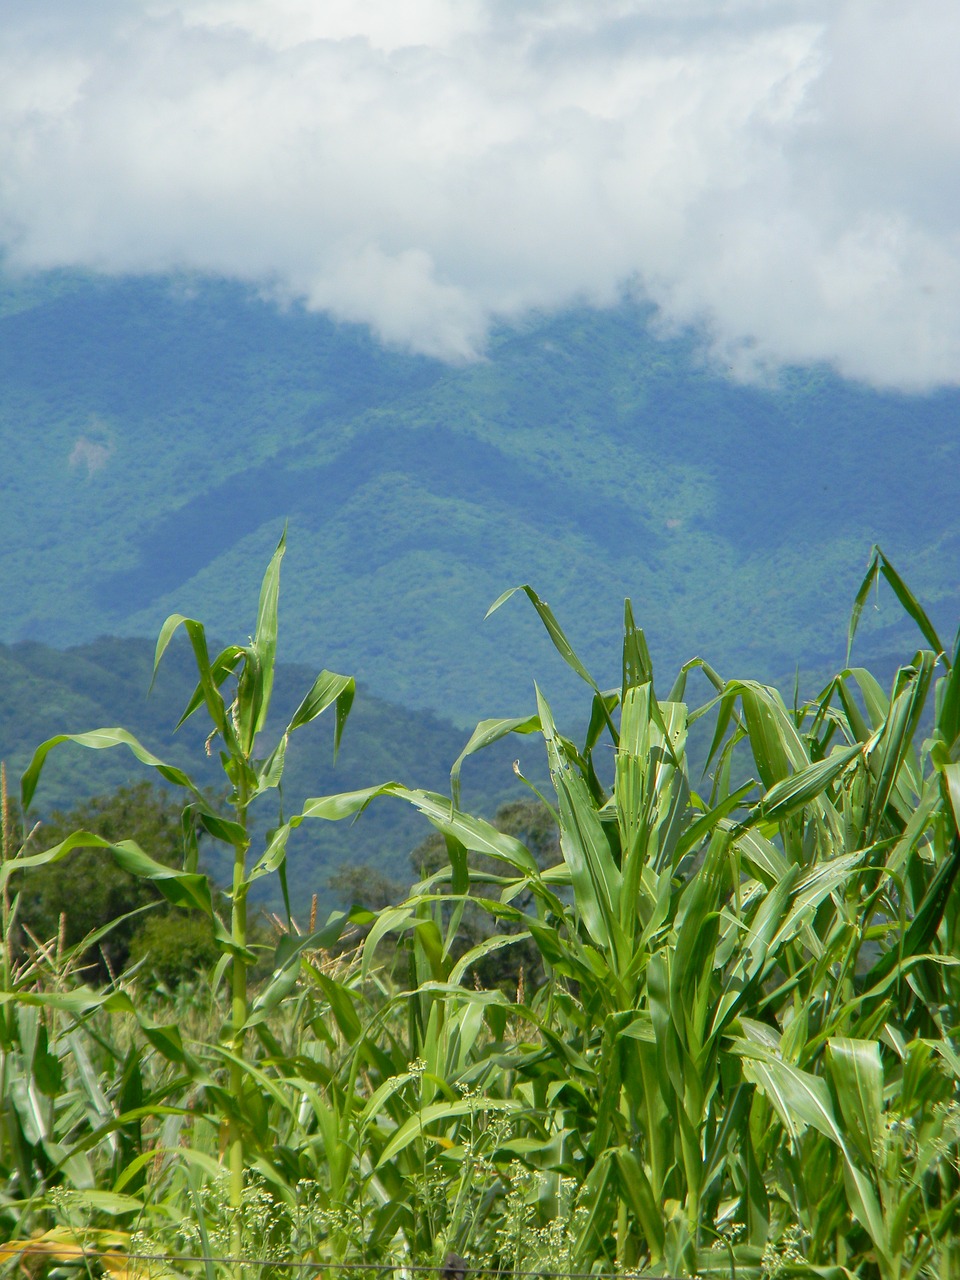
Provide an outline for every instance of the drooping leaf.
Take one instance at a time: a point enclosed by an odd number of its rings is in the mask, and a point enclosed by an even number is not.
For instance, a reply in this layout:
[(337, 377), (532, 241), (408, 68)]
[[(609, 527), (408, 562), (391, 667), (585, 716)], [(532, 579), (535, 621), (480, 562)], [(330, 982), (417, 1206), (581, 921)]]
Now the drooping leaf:
[(530, 600), (541, 619), (556, 649), (565, 662), (596, 692), (600, 692), (598, 685), (578, 657), (547, 603), (541, 599), (532, 587), (526, 584), (504, 591), (486, 612), (487, 619), (518, 591), (522, 591)]
[(455, 807), (460, 808), (460, 777), (463, 763), (470, 756), (511, 733), (528, 734), (540, 731), (539, 717), (534, 716), (529, 717), (489, 719), (479, 722), (452, 767), (450, 773), (451, 795)]
[(355, 678), (324, 670), (319, 674), (288, 725), (288, 733), (314, 720), (332, 704), (336, 703), (336, 722), (334, 738), (334, 758), (338, 753), (343, 729), (355, 696), (356, 688)]
[(116, 746), (126, 746), (137, 759), (154, 769), (169, 782), (185, 788), (202, 800), (202, 794), (186, 773), (177, 767), (166, 763), (145, 748), (132, 734), (121, 728), (100, 728), (82, 734), (60, 734), (49, 739), (36, 748), (30, 763), (21, 780), (21, 802), (25, 812), (30, 807), (45, 760), (53, 748), (65, 742), (71, 742), (82, 747), (95, 750), (111, 749)]

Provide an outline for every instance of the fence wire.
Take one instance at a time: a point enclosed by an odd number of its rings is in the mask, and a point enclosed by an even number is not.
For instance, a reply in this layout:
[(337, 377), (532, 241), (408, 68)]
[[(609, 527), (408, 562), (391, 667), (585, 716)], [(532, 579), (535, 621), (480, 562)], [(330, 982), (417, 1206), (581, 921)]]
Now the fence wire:
[[(581, 1272), (544, 1269), (518, 1271), (473, 1265), (456, 1255), (451, 1255), (441, 1264), (387, 1263), (353, 1263), (296, 1259), (262, 1259), (245, 1257), (180, 1254), (148, 1254), (109, 1249), (87, 1249), (77, 1246), (76, 1260), (93, 1262), (101, 1259), (113, 1263), (133, 1261), (168, 1265), (198, 1263), (205, 1266), (279, 1268), (294, 1272), (309, 1271), (316, 1275), (326, 1272), (356, 1273), (365, 1272), (380, 1275), (437, 1275), (446, 1280), (467, 1280), (472, 1277), (498, 1277), (502, 1280), (688, 1280), (686, 1278), (629, 1269), (606, 1272)], [(20, 1251), (8, 1246), (9, 1255), (21, 1257), (35, 1251), (39, 1241), (23, 1241)], [(67, 1252), (61, 1244), (57, 1252)]]

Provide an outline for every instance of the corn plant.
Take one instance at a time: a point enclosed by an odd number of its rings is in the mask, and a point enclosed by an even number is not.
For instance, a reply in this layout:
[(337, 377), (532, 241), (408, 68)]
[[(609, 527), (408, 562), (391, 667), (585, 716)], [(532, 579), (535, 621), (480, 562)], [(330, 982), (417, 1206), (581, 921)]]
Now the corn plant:
[[(957, 1206), (955, 995), (957, 833), (960, 678), (927, 618), (882, 554), (877, 552), (858, 600), (882, 573), (933, 645), (898, 672), (889, 698), (867, 672), (848, 667), (812, 702), (788, 710), (777, 690), (749, 681), (725, 681), (698, 659), (686, 665), (665, 699), (656, 696), (647, 646), (627, 604), (621, 686), (604, 692), (581, 663), (546, 604), (524, 587), (562, 656), (593, 690), (593, 712), (582, 748), (562, 736), (540, 691), (536, 716), (480, 724), (463, 756), (508, 733), (542, 734), (550, 766), (564, 862), (542, 874), (518, 844), (439, 797), (393, 785), (306, 803), (311, 816), (340, 819), (380, 796), (397, 796), (421, 810), (445, 836), (451, 854), (454, 908), (468, 888), (467, 850), (486, 853), (506, 865), (492, 913), (522, 923), (539, 948), (551, 980), (532, 1005), (509, 1010), (530, 1028), (529, 1042), (492, 1048), (511, 1093), (525, 1102), (526, 1158), (581, 1186), (577, 1264), (646, 1262), (679, 1273), (788, 1266), (800, 1240), (811, 1262), (870, 1254), (881, 1277), (917, 1274), (935, 1256)], [(443, 937), (431, 884), (408, 902), (383, 913), (367, 942), (368, 954), (389, 931), (407, 932), (427, 965), (424, 998), (449, 1004), (456, 910)], [(685, 747), (688, 725), (709, 714), (715, 718), (708, 794), (692, 787)], [(689, 676), (699, 669), (713, 685), (714, 697), (691, 713), (683, 699)], [(912, 1163), (894, 1155), (903, 1125), (919, 1125), (926, 1136)], [(936, 708), (933, 735), (918, 752), (915, 738), (932, 691)], [(602, 740), (614, 749), (614, 777), (606, 785), (595, 760)], [(921, 1059), (933, 1066), (920, 1093), (910, 1081)], [(510, 906), (523, 891), (536, 906), (525, 914)], [(461, 988), (452, 1007), (469, 1005), (475, 994)], [(453, 1113), (431, 1113), (441, 1130)]]
[[(231, 1206), (239, 1213), (244, 1186), (245, 1147), (256, 1143), (263, 1081), (245, 1055), (247, 1035), (294, 984), (305, 940), (282, 939), (274, 960), (274, 978), (251, 1008), (247, 975), (255, 957), (248, 947), (247, 904), (249, 889), (262, 875), (279, 873), (286, 897), (284, 862), (290, 824), (281, 823), (268, 834), (266, 848), (252, 867), (248, 861), (251, 842), (250, 813), (254, 803), (280, 788), (289, 736), (333, 705), (336, 711), (335, 752), (354, 697), (353, 678), (322, 671), (268, 754), (258, 744), (270, 709), (275, 667), (280, 566), (286, 545), (283, 534), (262, 582), (255, 634), (247, 646), (232, 645), (210, 658), (203, 623), (175, 613), (164, 624), (156, 646), (155, 672), (173, 636), (182, 628), (190, 640), (199, 680), (177, 727), (203, 708), (212, 724), (207, 749), (219, 742), (219, 756), (229, 787), (230, 817), (217, 812), (187, 773), (158, 759), (124, 729), (107, 728), (76, 735), (59, 735), (38, 747), (22, 780), (21, 795), (24, 812), (32, 801), (46, 757), (59, 743), (70, 741), (93, 750), (125, 745), (137, 758), (187, 794), (183, 818), (183, 868), (162, 867), (129, 840), (113, 844), (89, 832), (76, 832), (53, 849), (5, 861), (2, 871), (4, 893), (10, 874), (66, 858), (75, 847), (102, 848), (133, 874), (151, 879), (171, 903), (205, 912), (212, 919), (222, 956), (214, 976), (215, 987), (229, 968), (231, 1003), (226, 1039), (204, 1045), (205, 1056), (219, 1059), (228, 1070), (228, 1088), (222, 1088), (185, 1049), (177, 1026), (144, 1029), (154, 1046), (199, 1080), (204, 1080), (225, 1119)], [(231, 917), (228, 925), (217, 917), (207, 877), (199, 871), (199, 836), (202, 832), (232, 849)], [(232, 677), (233, 697), (228, 703), (221, 688)], [(112, 1007), (117, 1008), (128, 998), (116, 992)]]

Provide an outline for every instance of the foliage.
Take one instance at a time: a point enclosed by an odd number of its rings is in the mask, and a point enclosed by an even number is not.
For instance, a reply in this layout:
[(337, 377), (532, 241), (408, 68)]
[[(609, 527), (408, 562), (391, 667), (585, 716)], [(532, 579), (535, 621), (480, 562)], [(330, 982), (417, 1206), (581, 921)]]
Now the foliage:
[(209, 921), (172, 909), (162, 915), (152, 917), (139, 927), (131, 941), (129, 956), (130, 962), (141, 967), (141, 984), (157, 983), (171, 990), (186, 982), (195, 981), (198, 975), (204, 975), (214, 967), (219, 955), (215, 933)]
[(369, 863), (362, 862), (354, 865), (343, 865), (328, 878), (328, 885), (341, 907), (348, 908), (356, 904), (375, 912), (395, 903), (405, 895), (405, 889), (403, 885), (387, 876), (377, 867)]
[[(77, 849), (95, 848), (110, 852), (120, 868), (152, 883), (172, 904), (200, 910), (209, 921), (222, 954), (216, 973), (221, 976), (229, 969), (231, 1001), (224, 1056), (229, 1066), (229, 1089), (234, 1100), (241, 1100), (246, 1080), (244, 1054), (249, 1014), (248, 974), (256, 959), (248, 929), (247, 897), (253, 881), (276, 870), (283, 881), (286, 842), (292, 827), (282, 822), (269, 832), (266, 850), (254, 866), (247, 865), (251, 836), (248, 811), (256, 798), (280, 790), (289, 736), (334, 705), (336, 713), (335, 751), (354, 698), (354, 679), (324, 670), (315, 680), (267, 757), (257, 756), (258, 740), (266, 724), (274, 684), (280, 563), (286, 547), (283, 535), (263, 579), (255, 636), (247, 646), (229, 646), (210, 661), (203, 624), (176, 613), (166, 620), (156, 645), (155, 672), (175, 633), (182, 627), (190, 640), (197, 668), (197, 685), (180, 719), (181, 725), (203, 707), (213, 727), (205, 746), (221, 741), (220, 760), (230, 787), (229, 801), (234, 817), (225, 819), (182, 768), (162, 762), (124, 729), (103, 729), (80, 735), (58, 735), (38, 747), (21, 783), (23, 808), (28, 809), (49, 751), (66, 741), (95, 750), (123, 745), (169, 783), (181, 788), (188, 798), (182, 817), (183, 869), (166, 866), (129, 839), (115, 840), (87, 831), (76, 831), (46, 852), (28, 854), (3, 868), (4, 887), (11, 872), (58, 864)], [(229, 847), (233, 858), (229, 929), (220, 921), (207, 878), (199, 870), (199, 836), (201, 832)], [(235, 1108), (227, 1119), (231, 1206), (239, 1211), (245, 1162), (245, 1123)], [(275, 1002), (297, 972), (301, 947), (277, 949), (274, 974)], [(183, 1060), (181, 1037), (172, 1034), (172, 1057)], [(221, 689), (232, 677), (235, 695), (227, 704)]]
[[(69, 645), (110, 632), (152, 636), (172, 608), (202, 614), (212, 635), (229, 635), (243, 612), (248, 557), (268, 557), (286, 517), (295, 536), (296, 581), (287, 598), (288, 656), (312, 664), (317, 653), (351, 671), (377, 695), (411, 707), (430, 707), (458, 724), (527, 705), (533, 678), (548, 670), (546, 644), (519, 610), (479, 626), (484, 608), (506, 581), (532, 580), (554, 605), (594, 670), (616, 663), (619, 601), (631, 595), (656, 622), (656, 659), (663, 670), (696, 651), (762, 680), (790, 680), (795, 662), (814, 679), (840, 661), (842, 628), (861, 546), (880, 540), (945, 617), (956, 612), (960, 541), (956, 502), (958, 389), (927, 396), (888, 395), (843, 381), (824, 368), (785, 371), (776, 385), (742, 385), (705, 361), (696, 334), (663, 335), (643, 305), (568, 311), (494, 333), (486, 360), (454, 368), (380, 347), (365, 331), (296, 307), (281, 310), (255, 291), (214, 279), (91, 280), (78, 275), (30, 280), (31, 295), (0, 320), (0, 438), (6, 463), (0, 509), (2, 637)], [(870, 657), (885, 657), (906, 643), (895, 609), (884, 608)], [(578, 711), (576, 686), (553, 674), (550, 701), (560, 724)], [(39, 709), (84, 723), (131, 723), (40, 699)]]
[[(184, 769), (204, 791), (222, 786), (219, 761), (204, 752), (205, 730), (194, 718), (175, 731), (169, 708), (186, 704), (196, 683), (190, 644), (172, 640), (149, 697), (144, 696), (151, 679), (155, 645), (135, 638), (102, 638), (63, 653), (35, 644), (0, 647), (0, 758), (6, 759), (11, 777), (27, 768), (37, 741), (94, 724), (123, 724), (159, 757)], [(297, 752), (290, 753), (284, 772), (284, 799), (291, 811), (300, 807), (307, 795), (364, 786), (372, 776), (415, 777), (434, 791), (445, 787), (451, 761), (462, 744), (462, 731), (437, 716), (400, 707), (358, 689), (350, 720), (351, 730), (333, 761), (333, 727), (320, 720), (298, 730)], [(321, 917), (338, 904), (327, 882), (339, 866), (368, 862), (393, 881), (409, 884), (409, 852), (431, 828), (416, 813), (372, 808), (348, 828), (326, 828), (321, 837), (302, 829), (291, 839), (287, 881), (295, 915), (306, 916), (313, 893), (318, 894)], [(52, 820), (52, 810), (70, 813), (80, 801), (134, 784), (139, 766), (127, 753), (93, 752), (66, 743), (44, 763), (43, 785), (35, 795), (29, 820)], [(522, 788), (511, 771), (509, 742), (469, 761), (464, 790), (471, 806), (487, 814)], [(273, 706), (280, 708), (296, 703), (314, 673), (309, 668), (277, 662)], [(278, 881), (266, 876), (253, 885), (251, 899), (275, 911), (284, 910)], [(230, 880), (231, 863), (208, 841), (204, 856), (209, 873), (218, 881)], [(266, 728), (267, 735), (281, 733), (285, 722), (273, 712)], [(266, 829), (255, 810), (251, 817), (259, 836)]]
[[(506, 994), (516, 994), (521, 1004), (524, 991), (538, 989), (545, 977), (541, 956), (533, 938), (516, 936), (523, 932), (521, 922), (500, 920), (490, 914), (488, 902), (500, 893), (496, 881), (499, 865), (494, 857), (473, 852), (466, 857), (471, 873), (470, 893), (472, 897), (488, 899), (487, 903), (468, 902), (460, 914), (456, 938), (451, 944), (451, 955), (456, 959), (480, 947), (480, 953), (469, 970), (468, 978), (486, 988), (501, 987)], [(556, 821), (552, 812), (542, 800), (529, 798), (500, 805), (494, 817), (492, 826), (520, 841), (533, 856), (539, 868), (544, 870), (560, 861), (560, 848)], [(439, 873), (449, 869), (449, 853), (444, 836), (436, 832), (411, 851), (410, 865), (421, 880), (430, 879), (434, 887), (449, 891), (451, 885)], [(481, 944), (490, 938), (515, 936), (512, 944), (484, 952)], [(533, 897), (528, 891), (513, 898), (512, 905), (521, 910), (529, 909)], [(493, 883), (484, 883), (484, 876), (494, 876)]]
[[(626, 1269), (668, 1275), (890, 1279), (951, 1276), (960, 1250), (960, 1073), (955, 1010), (960, 1006), (960, 662), (880, 551), (856, 597), (851, 642), (865, 593), (882, 577), (928, 644), (902, 665), (886, 691), (864, 667), (846, 666), (808, 701), (749, 679), (726, 680), (699, 658), (684, 665), (668, 691), (656, 686), (647, 644), (627, 604), (619, 685), (599, 686), (538, 594), (523, 588), (561, 656), (591, 691), (589, 729), (577, 743), (561, 733), (541, 690), (534, 715), (481, 722), (452, 769), (450, 797), (393, 782), (311, 799), (275, 827), (260, 867), (281, 866), (284, 841), (304, 823), (342, 821), (387, 798), (428, 816), (448, 856), (398, 904), (351, 916), (368, 933), (357, 953), (332, 953), (346, 920), (304, 934), (289, 918), (262, 987), (239, 993), (248, 965), (241, 920), (218, 932), (221, 954), (210, 987), (144, 1000), (135, 980), (97, 991), (75, 984), (70, 949), (35, 955), (26, 971), (4, 960), (2, 1206), (7, 1232), (41, 1264), (84, 1241), (121, 1269), (127, 1251), (255, 1257), (272, 1262), (435, 1263), (452, 1247), (473, 1265), (503, 1272)], [(278, 558), (264, 580), (265, 616), (251, 645), (207, 660), (194, 622), (200, 681), (194, 701), (214, 718), (236, 794), (230, 827), (189, 792), (187, 814), (238, 850), (234, 905), (249, 886), (241, 791), (274, 777), (278, 757), (247, 754), (259, 700), (255, 658), (270, 650)], [(517, 735), (543, 743), (552, 784), (543, 799), (560, 835), (556, 859), (538, 858), (515, 831), (550, 848), (542, 808), (524, 809), (497, 827), (458, 806), (460, 766), (473, 754)], [(213, 919), (211, 900), (187, 842), (184, 869), (163, 868), (126, 840), (112, 843), (112, 855)], [(474, 981), (485, 958), (524, 944), (535, 948), (545, 977), (520, 994)], [(708, 772), (692, 774), (686, 744), (693, 726), (709, 726)], [(467, 910), (486, 914), (491, 926), (465, 953), (460, 947)], [(239, 676), (234, 712), (216, 698), (230, 670)], [(26, 861), (6, 841), (3, 890)], [(215, 980), (230, 963), (234, 976), (229, 1007)], [(98, 731), (86, 745), (126, 740), (116, 731)], [(47, 743), (22, 787), (28, 801)], [(202, 1264), (179, 1259), (176, 1270), (201, 1275)], [(68, 857), (70, 839), (44, 857)], [(4, 895), (5, 925), (18, 906)]]
[[(121, 868), (100, 848), (78, 848), (67, 862), (37, 866), (13, 883), (19, 894), (18, 924), (34, 938), (44, 940), (61, 934), (64, 945), (77, 949), (84, 939), (114, 921), (113, 926), (92, 950), (76, 952), (81, 963), (93, 967), (97, 980), (105, 981), (125, 967), (139, 935), (146, 926), (143, 910), (163, 904), (165, 899), (150, 881), (140, 879)], [(33, 830), (27, 849), (32, 852), (61, 843), (75, 830), (88, 830), (112, 844), (129, 835), (157, 862), (173, 867), (181, 850), (181, 805), (171, 794), (145, 781), (81, 803), (69, 812), (55, 811)], [(149, 922), (154, 938), (160, 938), (172, 919), (168, 911), (161, 920)]]

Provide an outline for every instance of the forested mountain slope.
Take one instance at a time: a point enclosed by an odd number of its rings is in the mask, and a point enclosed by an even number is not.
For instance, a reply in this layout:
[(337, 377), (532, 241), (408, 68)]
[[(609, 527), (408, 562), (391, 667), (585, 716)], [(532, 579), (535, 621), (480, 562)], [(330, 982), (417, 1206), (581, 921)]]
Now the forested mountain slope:
[[(528, 580), (547, 598), (602, 684), (616, 683), (622, 597), (630, 595), (661, 667), (700, 652), (724, 673), (786, 678), (798, 662), (810, 678), (842, 661), (846, 614), (872, 542), (880, 542), (949, 634), (960, 611), (959, 393), (913, 398), (880, 394), (841, 381), (826, 370), (790, 371), (771, 388), (741, 386), (703, 364), (694, 335), (658, 338), (638, 305), (544, 317), (494, 335), (486, 361), (457, 368), (378, 347), (366, 332), (261, 300), (233, 285), (200, 281), (100, 280), (58, 276), (6, 287), (0, 313), (0, 435), (4, 452), (0, 638), (68, 645), (109, 633), (152, 636), (172, 610), (200, 616), (217, 635), (252, 627), (257, 583), (285, 519), (290, 523), (282, 602), (282, 657), (355, 673), (375, 694), (408, 706), (432, 708), (459, 723), (532, 709), (535, 670), (562, 711), (580, 704), (574, 680), (555, 658), (531, 610), (517, 599), (484, 623), (485, 608), (507, 587)], [(885, 603), (864, 631), (860, 653), (894, 647), (895, 605)]]

